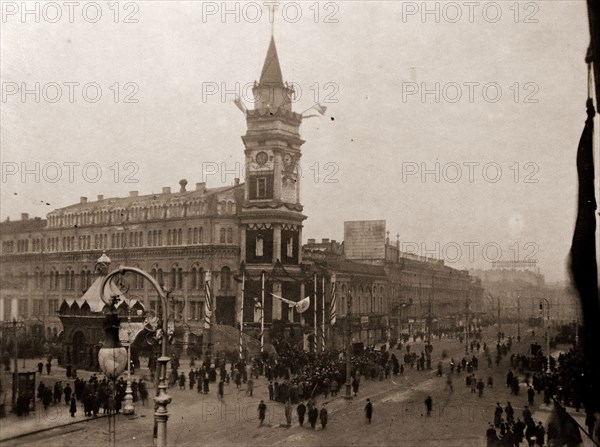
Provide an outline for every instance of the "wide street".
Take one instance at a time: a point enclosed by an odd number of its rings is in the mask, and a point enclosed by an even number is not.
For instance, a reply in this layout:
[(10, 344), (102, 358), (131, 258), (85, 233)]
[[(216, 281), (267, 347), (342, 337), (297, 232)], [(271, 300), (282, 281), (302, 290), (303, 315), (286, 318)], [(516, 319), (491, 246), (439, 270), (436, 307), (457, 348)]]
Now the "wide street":
[[(443, 360), (445, 372), (451, 356), (458, 362), (464, 354), (464, 344), (459, 344), (458, 340), (435, 339), (434, 344), (432, 371), (419, 372), (408, 367), (403, 375), (381, 381), (362, 380), (358, 396), (350, 401), (343, 399), (344, 389), (335, 399), (317, 396), (318, 405), (326, 403), (329, 413), (329, 424), (325, 430), (299, 427), (295, 413), (291, 428), (286, 427), (282, 404), (268, 401), (267, 383), (263, 376), (256, 381), (253, 396), (247, 396), (245, 384), (238, 390), (233, 382), (225, 387), (225, 397), (221, 402), (216, 395), (216, 386), (211, 384), (209, 395), (199, 394), (194, 390), (181, 390), (175, 386), (168, 391), (174, 399), (169, 406), (168, 438), (170, 445), (192, 446), (197, 445), (379, 445), (432, 446), (480, 446), (485, 444), (484, 437), (488, 422), (492, 420), (496, 402), (506, 405), (506, 400), (511, 400), (517, 416), (526, 402), (526, 393), (521, 393), (519, 397), (511, 396), (504, 384), (505, 375), (508, 369), (508, 358), (503, 359), (498, 367), (488, 368), (483, 359), (483, 352), (479, 353), (480, 366), (476, 374), (487, 382), (488, 375), (494, 378), (494, 388), (487, 387), (482, 398), (471, 393), (464, 380), (466, 374), (454, 375), (453, 392), (446, 388), (446, 377), (438, 377), (435, 370), (444, 349), (449, 355)], [(3, 442), (7, 446), (82, 446), (108, 445), (109, 418), (98, 418)], [(134, 417), (118, 415), (116, 421), (116, 445), (145, 446), (152, 444), (153, 410), (151, 403), (143, 407), (138, 401)], [(256, 409), (261, 398), (268, 404), (265, 425), (259, 428)], [(373, 423), (368, 425), (363, 412), (366, 398), (370, 398), (374, 407)], [(513, 352), (525, 352), (532, 340), (528, 336), (519, 344), (513, 344)], [(431, 417), (426, 417), (424, 401), (428, 394), (433, 398), (433, 411)], [(485, 332), (485, 338), (494, 353), (495, 330), (491, 328)], [(422, 343), (410, 343), (413, 351), (420, 352)], [(65, 406), (59, 411), (61, 420), (68, 416)], [(542, 398), (538, 396), (535, 405), (536, 409)], [(57, 411), (54, 407), (50, 411), (56, 417)]]

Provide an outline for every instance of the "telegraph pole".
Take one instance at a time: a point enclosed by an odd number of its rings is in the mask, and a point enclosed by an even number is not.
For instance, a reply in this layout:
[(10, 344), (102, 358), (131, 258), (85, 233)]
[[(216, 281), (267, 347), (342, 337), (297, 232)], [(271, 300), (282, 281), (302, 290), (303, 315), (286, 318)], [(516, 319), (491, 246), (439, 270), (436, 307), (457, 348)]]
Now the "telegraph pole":
[(466, 310), (465, 331), (465, 337), (466, 341), (465, 346), (465, 354), (469, 353), (468, 352), (469, 342), (469, 317), (470, 299), (467, 293), (466, 306)]
[(345, 399), (352, 399), (351, 388), (351, 356), (352, 352), (351, 341), (351, 325), (352, 303), (352, 294), (348, 291), (347, 300), (346, 330), (347, 335), (346, 358), (346, 382), (345, 386), (346, 390)]
[(517, 339), (520, 344), (521, 339), (520, 322), (521, 324), (520, 307), (520, 293), (517, 297), (517, 310), (518, 314), (517, 327)]

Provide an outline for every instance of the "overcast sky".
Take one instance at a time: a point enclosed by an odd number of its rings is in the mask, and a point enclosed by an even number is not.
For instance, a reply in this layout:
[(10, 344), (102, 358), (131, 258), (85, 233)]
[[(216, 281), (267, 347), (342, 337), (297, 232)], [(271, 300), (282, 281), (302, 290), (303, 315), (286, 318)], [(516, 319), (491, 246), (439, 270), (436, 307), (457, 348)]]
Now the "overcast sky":
[[(423, 2), (283, 2), (275, 12), (274, 32), (284, 79), (298, 86), (297, 113), (319, 102), (328, 108), (324, 116), (303, 121), (302, 201), (307, 219), (302, 237), (342, 239), (344, 220), (385, 219), (393, 241), (398, 233), (404, 249), (441, 257), (457, 268), (487, 268), (490, 260), (537, 259), (548, 281), (565, 280), (565, 263), (573, 231), (576, 199), (575, 151), (585, 118), (586, 80), (585, 53), (589, 39), (585, 1), (426, 3), (431, 14), (422, 15)], [(251, 108), (248, 84), (259, 78), (271, 33), (269, 10), (260, 3), (227, 3), (232, 13), (223, 16), (222, 2), (80, 2), (71, 10), (62, 2), (40, 5), (39, 24), (34, 14), (22, 15), (21, 2), (4, 2), (1, 40), (2, 118), (2, 219), (18, 219), (21, 212), (44, 217), (50, 210), (78, 202), (80, 196), (126, 196), (132, 189), (147, 195), (168, 186), (177, 191), (180, 178), (188, 179), (188, 190), (202, 180), (210, 187), (230, 185), (243, 167), (245, 118), (232, 102), (236, 88)], [(23, 87), (35, 92), (37, 81), (40, 94), (21, 95)], [(216, 168), (231, 171), (206, 176)], [(34, 171), (22, 178), (23, 167)], [(99, 87), (103, 96), (94, 103)], [(57, 84), (63, 93), (57, 100)]]

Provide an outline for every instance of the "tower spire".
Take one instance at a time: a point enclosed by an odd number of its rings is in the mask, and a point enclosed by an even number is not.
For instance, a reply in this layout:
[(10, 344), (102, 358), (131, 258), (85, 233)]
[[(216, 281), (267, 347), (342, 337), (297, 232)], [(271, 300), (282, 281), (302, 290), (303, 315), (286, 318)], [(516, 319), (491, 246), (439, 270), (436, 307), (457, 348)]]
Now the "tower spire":
[(278, 86), (283, 86), (283, 79), (274, 38), (272, 34), (262, 71), (259, 83), (263, 85)]

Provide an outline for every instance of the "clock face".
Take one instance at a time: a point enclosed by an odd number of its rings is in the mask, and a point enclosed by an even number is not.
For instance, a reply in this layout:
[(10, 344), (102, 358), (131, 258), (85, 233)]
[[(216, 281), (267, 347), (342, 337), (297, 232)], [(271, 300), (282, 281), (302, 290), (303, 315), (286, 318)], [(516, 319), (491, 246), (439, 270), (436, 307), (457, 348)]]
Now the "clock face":
[(261, 166), (265, 164), (268, 160), (268, 155), (267, 153), (263, 151), (264, 152), (259, 152), (256, 156), (256, 163)]

